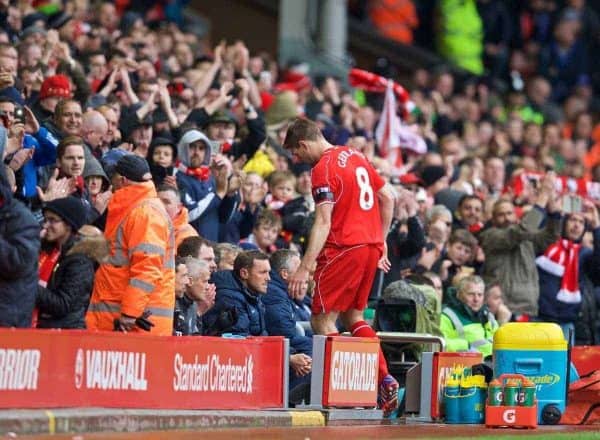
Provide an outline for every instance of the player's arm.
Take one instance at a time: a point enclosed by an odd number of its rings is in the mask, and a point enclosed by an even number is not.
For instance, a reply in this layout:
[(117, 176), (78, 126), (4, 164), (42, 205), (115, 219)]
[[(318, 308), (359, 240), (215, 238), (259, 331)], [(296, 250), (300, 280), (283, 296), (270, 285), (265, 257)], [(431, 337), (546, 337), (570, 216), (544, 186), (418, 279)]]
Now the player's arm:
[(387, 183), (377, 191), (377, 196), (379, 201), (380, 213), (382, 225), (383, 238), (384, 252), (378, 264), (378, 268), (386, 272), (390, 271), (391, 265), (387, 255), (387, 237), (393, 216), (393, 213), (395, 197), (394, 191), (390, 185)]
[(300, 294), (303, 284), (308, 280), (310, 273), (314, 266), (318, 256), (324, 246), (330, 231), (332, 214), (334, 203), (319, 203), (315, 209), (315, 219), (311, 231), (307, 248), (300, 265), (290, 279), (288, 286), (290, 294), (294, 297)]
[(394, 192), (391, 186), (387, 183), (377, 191), (377, 195), (379, 202), (383, 236), (385, 242), (387, 237), (393, 216), (394, 205), (395, 197)]
[(304, 256), (300, 265), (310, 271), (313, 268), (317, 258), (325, 244), (327, 238), (329, 234), (331, 226), (331, 218), (334, 205), (331, 203), (321, 203), (315, 207), (315, 220), (310, 234), (308, 246)]

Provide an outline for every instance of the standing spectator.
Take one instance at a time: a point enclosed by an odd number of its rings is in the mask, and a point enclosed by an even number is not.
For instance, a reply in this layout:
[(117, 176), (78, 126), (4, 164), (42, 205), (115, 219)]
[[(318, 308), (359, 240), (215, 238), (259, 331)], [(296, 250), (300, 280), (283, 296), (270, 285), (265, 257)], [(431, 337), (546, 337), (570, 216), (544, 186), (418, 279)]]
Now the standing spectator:
[[(32, 214), (21, 202), (14, 199), (3, 168), (0, 166), (0, 327), (30, 327), (35, 300), (38, 278), (38, 255), (40, 247), (39, 226)], [(4, 158), (4, 145), (6, 141), (6, 131), (0, 127), (0, 157)]]
[(177, 248), (182, 243), (185, 238), (198, 236), (197, 231), (188, 223), (188, 211), (182, 204), (178, 190), (174, 187), (164, 184), (158, 187), (158, 196), (163, 203), (166, 211), (171, 219), (172, 220), (175, 232), (175, 243)]
[[(235, 82), (239, 89), (238, 98), (244, 111), (246, 125), (248, 129), (248, 133), (246, 137), (236, 142), (237, 129), (236, 120), (225, 111), (219, 109), (230, 102), (233, 97), (229, 92), (234, 88), (232, 83), (224, 83), (221, 88), (217, 99), (203, 107), (194, 109), (187, 117), (187, 121), (193, 122), (204, 130), (210, 140), (216, 142), (219, 146), (219, 152), (231, 157), (236, 160), (243, 156), (250, 159), (266, 139), (266, 131), (264, 119), (258, 114), (249, 100), (251, 89), (248, 79), (240, 79)], [(215, 51), (215, 62), (217, 62), (217, 51)]]
[[(358, 337), (376, 337), (376, 332), (362, 319), (377, 268), (389, 271), (390, 265), (384, 240), (388, 233), (393, 213), (393, 191), (381, 178), (362, 154), (347, 147), (335, 147), (326, 141), (315, 123), (304, 119), (296, 119), (288, 129), (284, 145), (297, 159), (313, 164), (312, 185), (316, 206), (315, 219), (306, 251), (301, 263), (289, 282), (289, 290), (294, 296), (299, 294), (311, 271), (317, 266), (314, 277), (316, 282), (313, 306), (312, 326), (317, 334), (328, 335), (337, 334), (336, 322), (339, 315), (345, 327)], [(389, 374), (384, 356), (380, 352), (379, 363), (379, 405), (387, 416), (397, 407), (398, 382)], [(362, 271), (355, 271), (355, 265), (360, 261), (363, 266)]]
[(554, 37), (550, 45), (543, 50), (540, 55), (540, 73), (549, 78), (552, 86), (552, 100), (562, 103), (577, 85), (589, 82), (587, 57), (585, 56), (586, 50), (584, 43), (579, 36), (580, 24), (578, 20), (563, 18), (557, 24), (554, 30)]
[(40, 267), (39, 274), (40, 278), (36, 300), (38, 312), (37, 328), (85, 328), (84, 318), (94, 282), (95, 262), (99, 262), (106, 256), (102, 253), (108, 250), (103, 236), (80, 238), (77, 231), (85, 224), (86, 211), (81, 201), (74, 197), (69, 197), (56, 199), (44, 205), (44, 226), (42, 230), (42, 249), (39, 262)]
[(499, 197), (504, 188), (506, 176), (506, 170), (504, 161), (499, 157), (492, 156), (487, 158), (484, 167), (484, 179), (483, 177), (485, 187), (489, 196), (495, 199)]
[(476, 0), (441, 0), (438, 5), (439, 9), (439, 28), (437, 32), (438, 44), (438, 50), (440, 54), (460, 67), (478, 76), (484, 72), (482, 60), (484, 31), (482, 21), (477, 10)]
[(471, 233), (464, 229), (457, 229), (451, 232), (446, 248), (433, 266), (432, 271), (438, 273), (443, 283), (444, 295), (450, 285), (454, 284), (454, 277), (460, 274), (473, 274), (475, 270), (472, 266), (473, 257), (477, 246), (477, 240)]
[(226, 159), (219, 154), (212, 158), (211, 150), (212, 142), (201, 132), (193, 128), (185, 133), (178, 144), (178, 171), (176, 177), (178, 188), (182, 191), (183, 202), (188, 210), (189, 220), (201, 236), (213, 241), (218, 241), (219, 235), (220, 205), (227, 194), (228, 186), (228, 170)]
[(249, 172), (242, 178), (242, 182), (240, 190), (241, 196), (241, 202), (227, 222), (220, 229), (220, 242), (237, 243), (242, 239), (247, 238), (251, 233), (260, 210), (262, 202), (266, 193), (266, 184), (263, 178), (258, 174), (253, 172)]
[(402, 190), (400, 194), (396, 199), (394, 217), (391, 225), (389, 234), (386, 238), (391, 267), (390, 271), (385, 274), (384, 281), (384, 287), (388, 285), (392, 282), (400, 279), (409, 271), (414, 270), (422, 250), (426, 243), (426, 239), (423, 227), (417, 215), (419, 206), (414, 197), (413, 193), (407, 190)]
[[(536, 256), (542, 254), (546, 248), (558, 238), (560, 231), (560, 213), (555, 198), (554, 181), (556, 176), (552, 173), (548, 173), (541, 182), (541, 189), (536, 199), (536, 205), (525, 214), (518, 224), (513, 202), (502, 199), (496, 202), (493, 209), (492, 226), (481, 233), (480, 242), (486, 258), (483, 270), (484, 279), (500, 280), (507, 307), (515, 314), (515, 318), (527, 320), (538, 315), (539, 280), (535, 262)], [(539, 226), (546, 216), (546, 226), (540, 230)]]
[(379, 32), (386, 37), (403, 44), (410, 45), (413, 40), (413, 29), (417, 28), (419, 22), (415, 7), (412, 0), (369, 0), (368, 7), (369, 17)]
[(104, 140), (106, 137), (108, 130), (108, 124), (102, 113), (95, 110), (89, 110), (83, 114), (82, 120), (81, 135), (92, 153), (97, 159), (101, 159), (102, 155), (109, 150), (108, 145), (105, 145)]
[(464, 195), (459, 202), (458, 208), (455, 215), (454, 227), (463, 228), (467, 229), (470, 232), (476, 234), (484, 227), (483, 219), (484, 211), (483, 201), (477, 195)]
[[(575, 323), (582, 305), (583, 289), (587, 287), (583, 280), (584, 276), (590, 279), (597, 278), (598, 268), (593, 266), (592, 256), (596, 255), (596, 262), (600, 253), (600, 221), (596, 207), (590, 202), (585, 202), (584, 212), (570, 213), (565, 216), (562, 234), (556, 242), (552, 244), (545, 250), (544, 254), (536, 259), (539, 276), (539, 287), (540, 291), (538, 316), (541, 320), (559, 323), (566, 339), (571, 332), (571, 342), (575, 341)], [(586, 229), (586, 224), (592, 229), (594, 240), (594, 249), (587, 248), (581, 243)]]
[(32, 106), (32, 110), (36, 118), (40, 121), (53, 118), (57, 104), (62, 99), (67, 99), (71, 98), (71, 88), (68, 77), (61, 75), (54, 75), (45, 78), (41, 86), (38, 98)]
[[(67, 194), (58, 195), (64, 197), (69, 194), (77, 197), (86, 209), (86, 223), (92, 224), (97, 218), (99, 214), (90, 202), (88, 193), (83, 176), (86, 161), (85, 156), (85, 145), (83, 139), (77, 136), (67, 136), (60, 141), (57, 147), (56, 153), (57, 157), (57, 168), (49, 182), (46, 191), (38, 191), (39, 198), (43, 201), (50, 201), (56, 197), (55, 185), (60, 185), (60, 180), (68, 184)], [(89, 160), (95, 160), (91, 155)]]
[(247, 239), (240, 241), (239, 245), (244, 249), (258, 249), (269, 255), (273, 253), (277, 248), (276, 242), (281, 230), (281, 218), (273, 211), (269, 209), (264, 209), (259, 215), (253, 228), (252, 233)]
[(157, 188), (164, 183), (176, 188), (175, 165), (177, 154), (177, 149), (172, 137), (157, 136), (152, 141), (149, 148), (147, 158), (151, 171), (154, 182)]
[(478, 11), (482, 21), (484, 34), (483, 40), (484, 46), (484, 56), (483, 58), (485, 66), (490, 72), (492, 76), (499, 78), (505, 78), (508, 74), (508, 67), (510, 43), (513, 37), (511, 18), (507, 8), (504, 2), (491, 0), (478, 0), (477, 5)]
[(136, 319), (150, 313), (148, 318), (154, 325), (150, 332), (157, 335), (171, 335), (173, 328), (174, 290), (174, 234), (171, 222), (156, 194), (147, 162), (141, 158), (130, 154), (123, 157), (117, 162), (112, 180), (115, 192), (108, 206), (105, 234), (110, 244), (111, 252), (107, 262), (102, 264), (97, 272), (92, 295), (86, 318), (86, 325), (91, 329), (112, 331), (116, 325), (124, 331), (140, 331), (136, 326)]

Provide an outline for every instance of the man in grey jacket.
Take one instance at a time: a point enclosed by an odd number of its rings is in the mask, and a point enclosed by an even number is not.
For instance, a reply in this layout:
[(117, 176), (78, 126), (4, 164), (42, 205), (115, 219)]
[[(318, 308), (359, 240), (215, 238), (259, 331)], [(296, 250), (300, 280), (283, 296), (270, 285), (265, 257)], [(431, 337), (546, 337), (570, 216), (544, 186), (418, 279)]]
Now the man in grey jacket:
[[(201, 334), (202, 328), (202, 321), (200, 316), (213, 306), (215, 298), (216, 290), (214, 284), (209, 283), (210, 271), (208, 264), (204, 261), (193, 257), (186, 257), (183, 262), (185, 274), (183, 276), (188, 277), (188, 282), (184, 284), (183, 289), (179, 290), (176, 282), (176, 301), (174, 319), (174, 331), (175, 335), (197, 335)], [(178, 275), (180, 275), (180, 267), (178, 267)]]
[[(559, 209), (560, 203), (554, 187), (555, 173), (548, 173), (541, 181), (534, 205), (518, 222), (512, 202), (506, 199), (500, 199), (494, 205), (492, 217), (492, 226), (481, 233), (480, 242), (485, 255), (485, 263), (483, 267), (483, 275), (486, 283), (492, 280), (499, 280), (505, 297), (505, 302), (516, 318), (523, 314), (525, 318), (538, 315), (539, 282), (535, 259), (551, 244), (556, 241), (560, 233), (561, 214)], [(545, 226), (539, 229), (545, 218)]]

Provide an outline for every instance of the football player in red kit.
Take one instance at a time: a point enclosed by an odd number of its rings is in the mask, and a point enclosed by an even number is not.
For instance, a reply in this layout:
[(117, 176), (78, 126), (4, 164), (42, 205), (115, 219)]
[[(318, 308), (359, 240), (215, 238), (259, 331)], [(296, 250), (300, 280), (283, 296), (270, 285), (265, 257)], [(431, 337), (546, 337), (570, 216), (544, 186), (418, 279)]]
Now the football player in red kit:
[[(394, 193), (359, 151), (343, 146), (333, 146), (325, 140), (316, 124), (306, 119), (297, 119), (289, 126), (283, 147), (291, 152), (295, 160), (312, 164), (312, 191), (316, 206), (315, 218), (307, 248), (299, 267), (292, 277), (289, 284), (290, 295), (300, 294), (302, 284), (307, 282), (311, 271), (316, 267), (314, 274), (315, 286), (313, 302), (312, 328), (318, 335), (338, 335), (336, 324), (338, 316), (355, 337), (376, 337), (376, 332), (364, 321), (363, 314), (377, 269), (388, 271), (390, 267), (385, 241), (393, 213)], [(398, 406), (397, 396), (398, 383), (388, 372), (386, 360), (380, 350), (379, 363), (379, 405), (387, 416)]]

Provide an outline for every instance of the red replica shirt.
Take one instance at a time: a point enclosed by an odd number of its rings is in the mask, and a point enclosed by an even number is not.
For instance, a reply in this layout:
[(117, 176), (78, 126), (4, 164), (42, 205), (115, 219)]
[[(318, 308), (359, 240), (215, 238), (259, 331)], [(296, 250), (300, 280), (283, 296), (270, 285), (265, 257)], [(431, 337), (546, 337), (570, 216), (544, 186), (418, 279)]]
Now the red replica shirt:
[(325, 246), (351, 246), (359, 244), (382, 244), (383, 240), (379, 203), (376, 194), (385, 183), (360, 151), (343, 146), (327, 149), (312, 171), (312, 192), (316, 204), (327, 203), (334, 203), (331, 222), (331, 229)]

